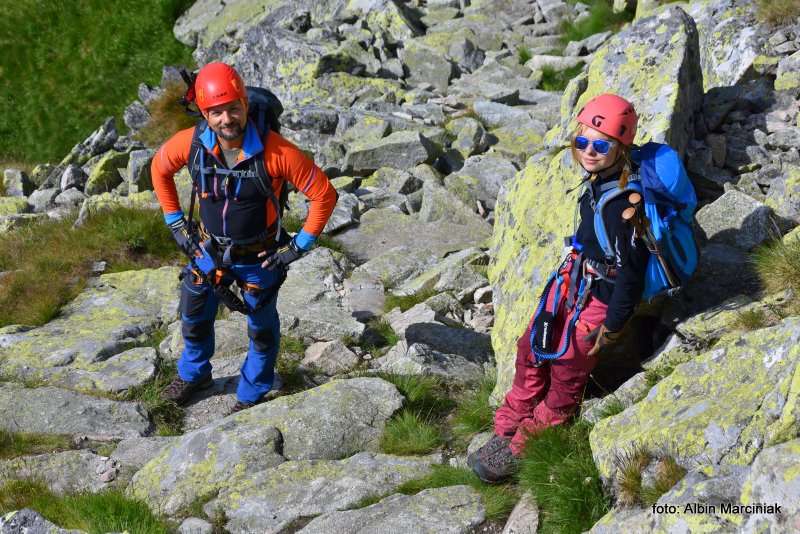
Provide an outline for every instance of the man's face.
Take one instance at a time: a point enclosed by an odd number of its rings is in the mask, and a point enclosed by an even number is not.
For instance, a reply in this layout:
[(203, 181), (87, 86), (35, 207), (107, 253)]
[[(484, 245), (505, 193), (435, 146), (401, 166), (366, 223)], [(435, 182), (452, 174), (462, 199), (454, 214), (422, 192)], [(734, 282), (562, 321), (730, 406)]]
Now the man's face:
[(246, 109), (240, 100), (236, 100), (231, 102), (206, 109), (205, 116), (210, 128), (219, 136), (224, 139), (229, 141), (233, 141), (242, 137), (246, 123), (247, 117)]

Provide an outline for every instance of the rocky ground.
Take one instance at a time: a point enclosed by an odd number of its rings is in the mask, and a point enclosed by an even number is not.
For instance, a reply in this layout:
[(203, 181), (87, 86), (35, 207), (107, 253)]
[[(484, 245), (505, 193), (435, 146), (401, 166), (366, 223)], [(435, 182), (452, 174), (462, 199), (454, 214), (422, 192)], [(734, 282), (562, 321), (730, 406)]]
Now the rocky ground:
[[(56, 493), (120, 487), (169, 518), (201, 499), (208, 518), (223, 510), (229, 532), (481, 532), (487, 525), (481, 496), (467, 486), (430, 489), (411, 496), (394, 493), (397, 487), (452, 459), (442, 452), (418, 458), (378, 453), (381, 431), (405, 400), (394, 385), (373, 375), (378, 371), (439, 376), (451, 384), (469, 384), (488, 373), (497, 376), (496, 401), (508, 389), (513, 375), (513, 344), (528, 319), (540, 287), (561, 252), (561, 237), (571, 228), (574, 198), (563, 193), (578, 180), (564, 144), (575, 112), (593, 95), (612, 90), (632, 99), (640, 116), (639, 140), (668, 142), (682, 153), (702, 201), (697, 217), (702, 263), (684, 298), (640, 316), (648, 331), (609, 355), (607, 368), (628, 369), (647, 359), (645, 372), (616, 373), (605, 385), (623, 383), (611, 396), (588, 402), (584, 417), (596, 422), (590, 438), (594, 459), (610, 493), (617, 495), (618, 452), (637, 443), (656, 449), (674, 444), (687, 475), (657, 502), (682, 506), (687, 502), (747, 504), (777, 500), (784, 504), (784, 515), (730, 514), (657, 515), (645, 507), (615, 507), (592, 531), (788, 531), (799, 526), (798, 451), (799, 318), (791, 315), (793, 294), (763, 295), (751, 267), (749, 252), (777, 234), (785, 234), (800, 222), (799, 26), (771, 28), (755, 22), (750, 1), (714, 0), (664, 6), (639, 1), (636, 20), (618, 33), (597, 34), (560, 50), (561, 22), (586, 17), (587, 7), (551, 0), (398, 2), (389, 0), (269, 2), (200, 0), (175, 24), (175, 37), (193, 47), (199, 63), (220, 59), (235, 65), (249, 83), (269, 87), (285, 102), (284, 134), (310, 153), (333, 180), (341, 198), (325, 232), (344, 252), (319, 247), (292, 266), (278, 301), (282, 334), (303, 340), (306, 353), (297, 355), (303, 387), (245, 412), (226, 417), (248, 342), (244, 317), (234, 313), (216, 322), (215, 387), (197, 396), (186, 411), (183, 436), (159, 437), (144, 405), (109, 398), (151, 381), (161, 361), (176, 360), (182, 344), (177, 316), (177, 267), (99, 275), (56, 319), (36, 329), (19, 324), (0, 329), (0, 397), (5, 431), (58, 433), (105, 446), (0, 461), (2, 478), (26, 478), (37, 472)], [(80, 213), (77, 224), (95, 211), (120, 205), (157, 207), (148, 174), (154, 149), (118, 132), (111, 118), (57, 165), (39, 165), (31, 174), (5, 170), (6, 197), (0, 197), (0, 230), (6, 231), (36, 219)], [(134, 133), (148, 124), (148, 104), (179, 79), (175, 68), (165, 68), (161, 87), (140, 86), (139, 99), (125, 110), (125, 123)], [(584, 65), (563, 93), (539, 90), (543, 67), (559, 69)], [(503, 532), (536, 532), (536, 505), (525, 496)], [(0, 520), (0, 532), (18, 532), (47, 522), (28, 510)], [(376, 320), (386, 321), (399, 338), (395, 345), (376, 350), (371, 340)], [(754, 309), (769, 317), (764, 327), (745, 333), (737, 329), (739, 315)], [(386, 298), (425, 294), (411, 309), (385, 311)], [(307, 209), (303, 196), (291, 194), (289, 214), (302, 219)], [(180, 532), (210, 532), (204, 518), (189, 518)], [(601, 419), (604, 404), (622, 402), (622, 413)], [(189, 178), (177, 177), (182, 198), (188, 199)], [(152, 336), (165, 329), (168, 336), (154, 349)]]

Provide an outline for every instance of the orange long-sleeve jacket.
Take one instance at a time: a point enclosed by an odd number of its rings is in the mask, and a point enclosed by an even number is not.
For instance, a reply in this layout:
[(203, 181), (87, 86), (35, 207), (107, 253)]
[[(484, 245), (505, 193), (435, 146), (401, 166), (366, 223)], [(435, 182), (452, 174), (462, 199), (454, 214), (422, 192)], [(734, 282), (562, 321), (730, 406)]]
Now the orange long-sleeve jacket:
[[(295, 145), (277, 133), (271, 131), (266, 135), (266, 147), (256, 128), (248, 121), (235, 169), (253, 167), (252, 158), (263, 157), (264, 165), (272, 181), (272, 190), (278, 199), (287, 180), (311, 201), (307, 218), (302, 229), (295, 238), (300, 248), (309, 249), (322, 231), (336, 204), (337, 194), (325, 173)], [(252, 181), (224, 175), (225, 168), (215, 133), (208, 127), (198, 137), (205, 149), (203, 153), (206, 162), (213, 162), (221, 172), (212, 178), (205, 177), (194, 185), (200, 192), (200, 217), (207, 230), (214, 235), (242, 240), (255, 236), (272, 227), (277, 219), (276, 204), (262, 196)], [(154, 156), (151, 166), (153, 186), (168, 225), (183, 217), (173, 176), (188, 162), (194, 130), (193, 127), (178, 132), (163, 144)]]

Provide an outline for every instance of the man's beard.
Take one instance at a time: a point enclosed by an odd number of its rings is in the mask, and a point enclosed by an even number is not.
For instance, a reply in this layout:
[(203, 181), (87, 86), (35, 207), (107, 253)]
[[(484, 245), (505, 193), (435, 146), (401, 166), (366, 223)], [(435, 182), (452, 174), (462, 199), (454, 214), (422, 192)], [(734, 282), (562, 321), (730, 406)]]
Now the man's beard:
[[(231, 141), (236, 139), (240, 137), (243, 133), (243, 128), (239, 124), (233, 123), (220, 128), (216, 133), (221, 137), (226, 140)], [(227, 131), (223, 128), (231, 128)]]

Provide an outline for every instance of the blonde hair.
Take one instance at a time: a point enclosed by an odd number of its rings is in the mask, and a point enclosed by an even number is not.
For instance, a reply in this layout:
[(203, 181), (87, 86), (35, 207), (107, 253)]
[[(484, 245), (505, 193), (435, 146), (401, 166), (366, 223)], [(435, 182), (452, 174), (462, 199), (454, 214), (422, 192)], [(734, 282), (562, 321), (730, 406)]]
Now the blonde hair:
[[(619, 140), (611, 138), (616, 142), (618, 149), (617, 159), (614, 164), (622, 159), (623, 165), (618, 183), (619, 189), (624, 189), (627, 185), (632, 171), (631, 146), (623, 144)], [(580, 160), (578, 151), (575, 146), (575, 137), (582, 134), (587, 126), (579, 122), (570, 137), (570, 146), (573, 162), (580, 166)], [(592, 181), (596, 179), (596, 174), (592, 173), (590, 178)]]

